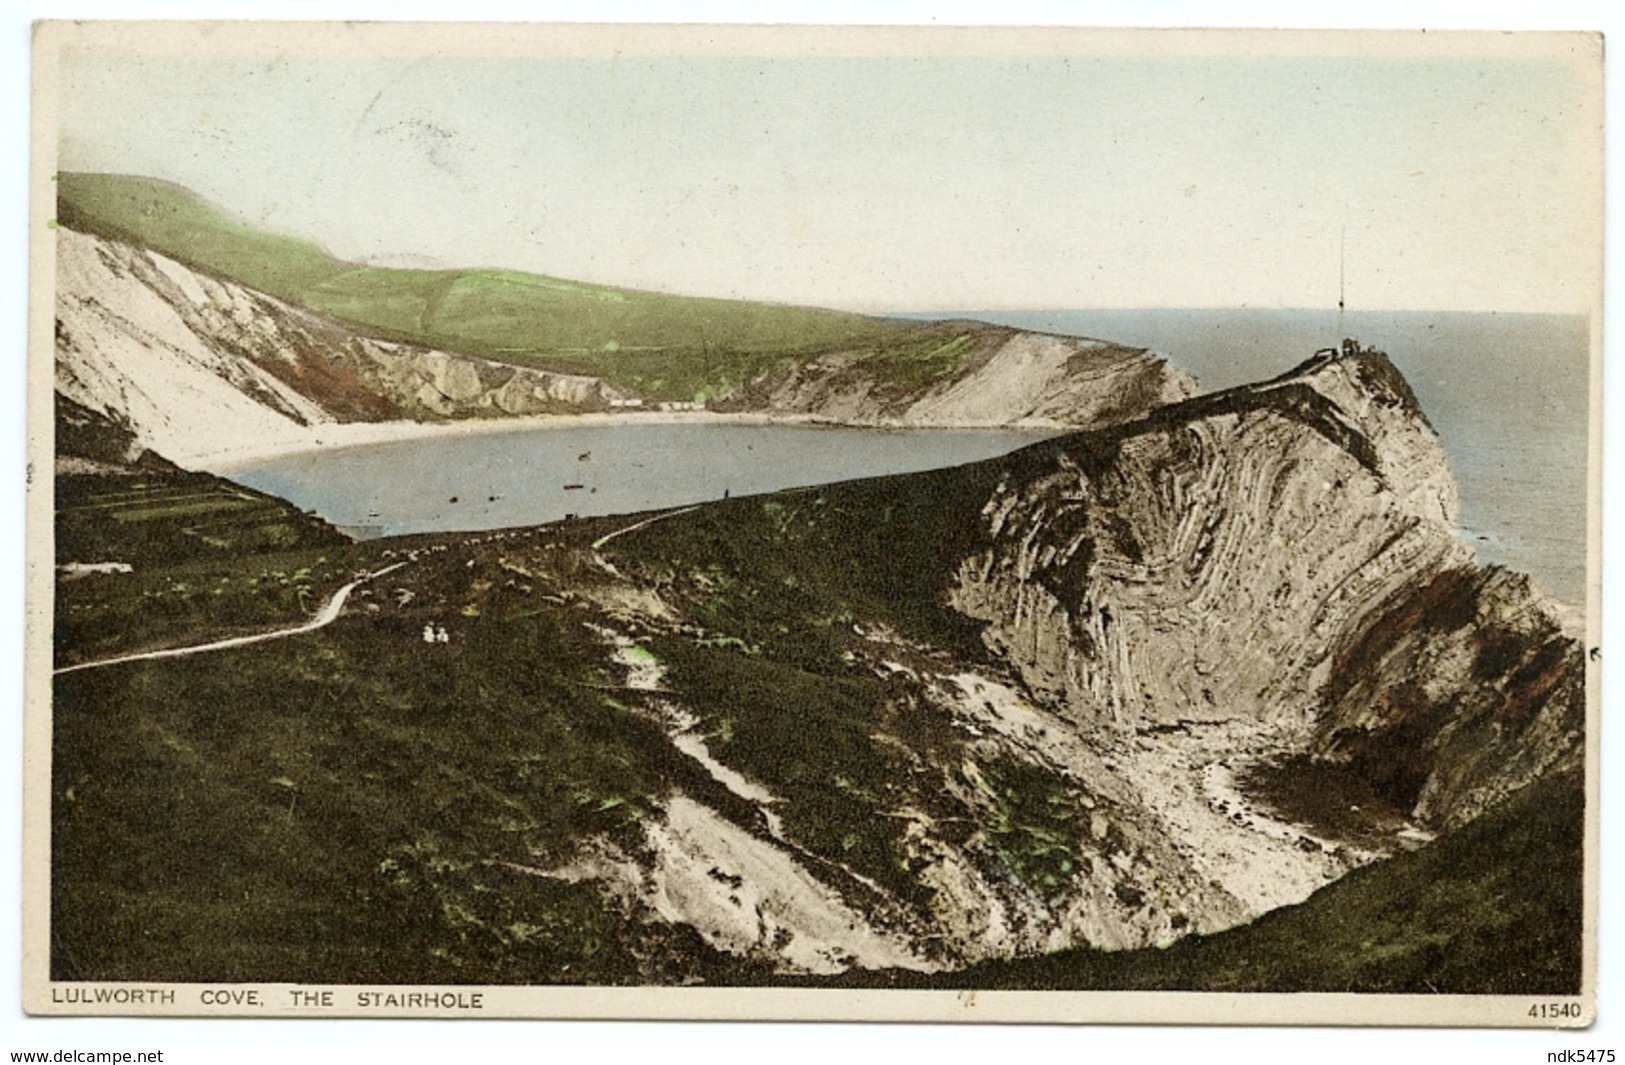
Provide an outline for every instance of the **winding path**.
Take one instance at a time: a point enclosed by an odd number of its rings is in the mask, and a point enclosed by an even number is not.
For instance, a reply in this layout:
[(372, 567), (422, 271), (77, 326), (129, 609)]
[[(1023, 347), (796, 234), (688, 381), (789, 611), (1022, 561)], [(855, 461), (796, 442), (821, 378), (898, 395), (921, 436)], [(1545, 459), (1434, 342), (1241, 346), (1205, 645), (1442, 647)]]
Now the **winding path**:
[(592, 542), (591, 546), (593, 550), (598, 551), (607, 543), (616, 538), (661, 521), (700, 509), (700, 504), (666, 512), (611, 532)]
[(340, 587), (313, 618), (297, 625), (249, 635), (228, 638), (195, 645), (130, 654), (86, 662), (54, 669), (55, 675), (137, 661), (186, 656), (258, 643), (314, 631), (327, 626), (338, 617), (350, 593), (359, 585), (400, 568), (408, 563), (400, 562), (360, 577)]
[[(408, 562), (400, 562), (357, 578), (339, 588), (316, 615), (307, 621), (296, 625), (248, 635), (233, 637), (192, 645), (123, 655), (56, 668), (52, 675), (56, 675), (132, 662), (186, 656), (243, 646), (315, 631), (332, 623), (339, 615), (350, 593), (359, 585), (400, 568)], [(593, 542), (591, 546), (596, 551), (615, 538), (637, 530), (659, 521), (699, 509), (697, 505), (663, 513), (614, 531)]]

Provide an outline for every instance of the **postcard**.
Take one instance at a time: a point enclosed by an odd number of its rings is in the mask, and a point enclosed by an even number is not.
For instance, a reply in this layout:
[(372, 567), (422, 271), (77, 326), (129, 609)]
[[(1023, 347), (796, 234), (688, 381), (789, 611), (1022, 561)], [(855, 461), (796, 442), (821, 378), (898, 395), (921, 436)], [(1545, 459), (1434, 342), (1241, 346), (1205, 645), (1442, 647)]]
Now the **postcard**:
[(203, 22), (45, 22), (36, 27), (31, 281), (24, 1008), (43, 1015), (648, 1018), (1582, 1027), (1595, 1018), (1603, 48), (1598, 34)]

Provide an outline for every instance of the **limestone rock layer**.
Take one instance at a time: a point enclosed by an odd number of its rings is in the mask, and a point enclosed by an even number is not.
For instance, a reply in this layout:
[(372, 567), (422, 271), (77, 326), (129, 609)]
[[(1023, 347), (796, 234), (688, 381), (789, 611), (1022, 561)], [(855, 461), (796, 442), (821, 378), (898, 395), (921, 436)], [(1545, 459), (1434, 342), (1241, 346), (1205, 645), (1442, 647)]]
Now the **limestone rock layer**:
[(1010, 464), (981, 513), (986, 546), (962, 561), (952, 593), (954, 607), (988, 623), (983, 640), (1082, 729), (1131, 727), (1143, 722), (1246, 720), (1288, 729), (1294, 746), (1330, 762), (1362, 764), (1428, 825), (1456, 824), (1554, 765), (1578, 760), (1583, 705), (1580, 645), (1562, 632), (1554, 606), (1520, 577), (1478, 568), (1454, 531), (1456, 495), (1441, 448), (1398, 373), (1381, 353), (1320, 357), (1273, 381), (1163, 408), (1120, 429), (1074, 436), (1031, 449)]

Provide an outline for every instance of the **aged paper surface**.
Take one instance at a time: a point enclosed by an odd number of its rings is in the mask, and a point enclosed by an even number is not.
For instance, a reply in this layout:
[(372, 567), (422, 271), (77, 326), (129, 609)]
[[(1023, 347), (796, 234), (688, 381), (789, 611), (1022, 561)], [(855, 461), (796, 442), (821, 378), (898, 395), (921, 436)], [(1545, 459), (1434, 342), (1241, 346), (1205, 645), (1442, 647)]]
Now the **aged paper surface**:
[(1596, 464), (1600, 356), (1601, 42), (1582, 35), (49, 23), (35, 37), (25, 1004), (31, 1012), (160, 1015), (649, 1017), (1558, 1026), (1590, 1023), (1595, 986)]

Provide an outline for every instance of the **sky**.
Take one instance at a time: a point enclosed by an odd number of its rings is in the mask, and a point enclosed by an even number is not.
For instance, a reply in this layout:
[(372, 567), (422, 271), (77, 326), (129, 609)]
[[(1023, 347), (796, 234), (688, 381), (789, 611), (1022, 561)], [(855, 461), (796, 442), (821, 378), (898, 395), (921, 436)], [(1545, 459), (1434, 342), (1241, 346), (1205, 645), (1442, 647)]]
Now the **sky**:
[(784, 41), (717, 51), (703, 40), (672, 57), (669, 38), (586, 37), (575, 57), (482, 57), (478, 45), (446, 58), (374, 46), (377, 57), (321, 56), (214, 38), (160, 57), (112, 45), (65, 54), (61, 67), (59, 169), (138, 173), (177, 181), (254, 224), (314, 239), (340, 257), (409, 265), (500, 266), (631, 287), (877, 311), (1073, 307), (1335, 307), (1341, 289), (1351, 309), (1586, 310), (1597, 300), (1600, 257), (1600, 86), (1586, 41), (1571, 37), (1525, 56), (1494, 37), (1472, 43), (1406, 34), (1401, 53), (1373, 56), (1367, 43), (1312, 44), (1297, 38), (1229, 42), (1184, 38), (1184, 55), (1151, 56), (1147, 38), (1106, 41), (1048, 34), (987, 49), (938, 38), (938, 55), (906, 54), (916, 46), (835, 46), (812, 58)]

